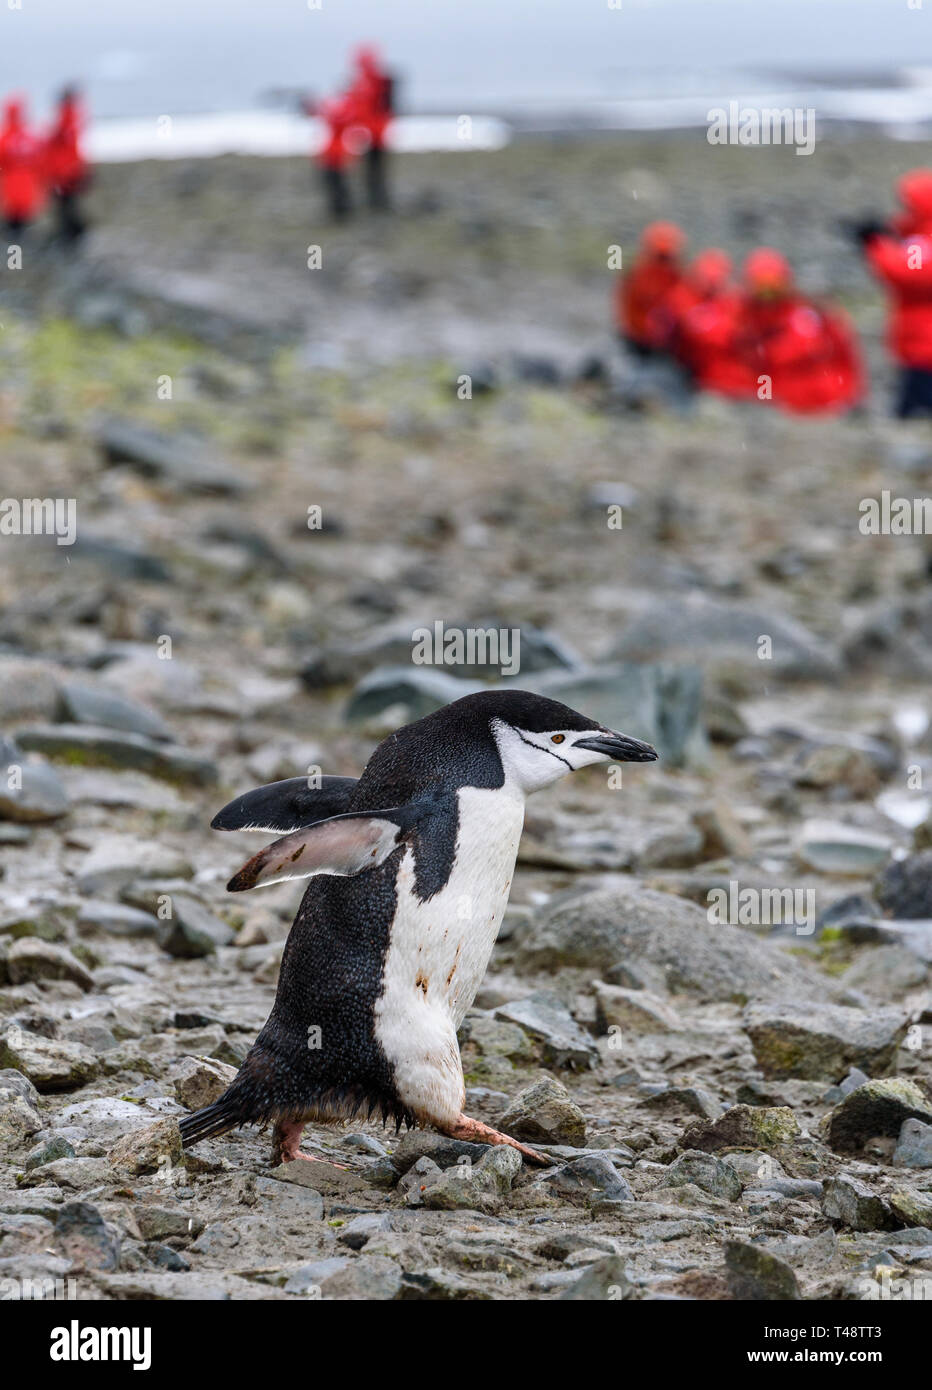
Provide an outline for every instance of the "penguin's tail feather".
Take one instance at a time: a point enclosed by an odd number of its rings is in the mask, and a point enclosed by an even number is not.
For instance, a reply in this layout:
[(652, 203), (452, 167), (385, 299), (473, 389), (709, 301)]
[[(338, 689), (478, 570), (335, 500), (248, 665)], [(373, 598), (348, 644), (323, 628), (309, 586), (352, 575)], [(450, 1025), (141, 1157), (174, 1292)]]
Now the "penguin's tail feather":
[(185, 1117), (179, 1122), (183, 1147), (188, 1148), (199, 1141), (219, 1136), (243, 1123), (246, 1117), (243, 1115), (241, 1101), (228, 1091), (216, 1101)]

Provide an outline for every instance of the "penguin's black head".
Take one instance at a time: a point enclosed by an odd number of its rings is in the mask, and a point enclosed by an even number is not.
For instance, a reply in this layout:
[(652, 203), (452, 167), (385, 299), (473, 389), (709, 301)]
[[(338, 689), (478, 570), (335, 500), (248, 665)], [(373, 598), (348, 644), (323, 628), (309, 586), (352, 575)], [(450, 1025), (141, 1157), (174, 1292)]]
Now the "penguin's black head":
[(527, 793), (543, 788), (570, 772), (594, 763), (625, 761), (646, 762), (656, 760), (658, 755), (651, 745), (609, 729), (557, 701), (528, 692), (510, 690), (479, 692), (456, 702), (441, 713), (456, 711), (490, 732), (499, 753), (506, 780)]

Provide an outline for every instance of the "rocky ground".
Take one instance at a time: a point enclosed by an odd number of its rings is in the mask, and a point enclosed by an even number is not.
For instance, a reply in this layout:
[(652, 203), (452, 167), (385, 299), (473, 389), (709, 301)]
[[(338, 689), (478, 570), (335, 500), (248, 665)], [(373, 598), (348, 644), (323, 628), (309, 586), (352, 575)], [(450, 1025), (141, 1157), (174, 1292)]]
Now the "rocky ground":
[[(0, 414), (6, 495), (76, 499), (76, 544), (3, 533), (0, 555), (0, 717), (7, 781), (0, 785), (0, 1278), (7, 1297), (42, 1288), (87, 1298), (674, 1299), (916, 1298), (932, 1289), (932, 730), (932, 585), (928, 536), (861, 534), (859, 502), (882, 493), (924, 497), (932, 474), (932, 442), (884, 419), (880, 303), (833, 222), (877, 203), (893, 172), (927, 158), (925, 148), (864, 141), (816, 152), (715, 150), (684, 141), (519, 146), (499, 156), (413, 157), (399, 168), (399, 218), (332, 231), (314, 224), (303, 164), (236, 160), (104, 170), (94, 193), (95, 231), (76, 266), (39, 242), (4, 280)], [(356, 1122), (308, 1129), (305, 1147), (344, 1166), (270, 1165), (268, 1137), (247, 1130), (181, 1154), (176, 1119), (222, 1091), (265, 1018), (301, 883), (230, 898), (223, 885), (258, 841), (209, 831), (211, 814), (239, 790), (307, 770), (356, 775), (385, 731), (501, 674), (495, 669), (412, 665), (412, 632), (435, 622), (521, 629), (521, 673), (504, 679), (546, 692), (661, 748), (658, 765), (581, 773), (532, 800), (508, 916), (461, 1038), (470, 1112), (549, 1152), (552, 1169), (523, 1169), (512, 1154)], [(762, 238), (790, 249), (806, 283), (837, 292), (854, 312), (879, 372), (875, 402), (859, 421), (804, 423), (706, 400), (690, 413), (665, 409), (607, 356), (605, 247), (667, 213), (736, 251)], [(574, 369), (595, 352), (611, 369), (578, 381)], [(323, 270), (305, 270), (307, 245), (322, 245)]]

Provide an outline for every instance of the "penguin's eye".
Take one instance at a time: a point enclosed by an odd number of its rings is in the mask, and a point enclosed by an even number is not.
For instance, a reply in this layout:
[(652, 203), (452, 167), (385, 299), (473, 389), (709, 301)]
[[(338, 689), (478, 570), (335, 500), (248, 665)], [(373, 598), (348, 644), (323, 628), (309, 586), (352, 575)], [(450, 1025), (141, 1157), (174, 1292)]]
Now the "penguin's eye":
[(562, 744), (565, 740), (565, 736), (562, 734), (555, 734), (551, 736), (551, 742), (555, 744)]

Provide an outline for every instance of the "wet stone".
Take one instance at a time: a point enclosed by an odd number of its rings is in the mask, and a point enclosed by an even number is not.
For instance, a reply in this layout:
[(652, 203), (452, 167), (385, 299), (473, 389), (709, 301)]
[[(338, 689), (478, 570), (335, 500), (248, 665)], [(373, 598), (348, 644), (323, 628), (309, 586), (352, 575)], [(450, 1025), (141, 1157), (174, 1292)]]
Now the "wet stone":
[(499, 1126), (504, 1132), (526, 1143), (565, 1144), (581, 1147), (586, 1143), (586, 1124), (584, 1114), (572, 1099), (565, 1086), (554, 1078), (544, 1077), (519, 1093), (500, 1117)]
[(796, 1275), (787, 1263), (760, 1246), (743, 1240), (728, 1240), (725, 1245), (725, 1261), (728, 1285), (733, 1297), (740, 1300), (765, 1301), (795, 1301), (801, 1297)]
[(816, 1080), (835, 1080), (855, 1065), (872, 1075), (882, 1074), (893, 1067), (898, 1049), (906, 1035), (908, 1019), (896, 1009), (874, 1008), (865, 1011), (833, 1004), (751, 1004), (745, 1011), (743, 1026), (749, 1037), (758, 1063), (767, 1077), (792, 1077)]
[(559, 1068), (588, 1068), (596, 1065), (599, 1055), (593, 1040), (581, 1029), (558, 996), (548, 991), (541, 991), (496, 1009), (496, 1016), (515, 1023), (540, 1044), (543, 1063)]
[(932, 1126), (912, 1117), (904, 1121), (898, 1137), (897, 1146), (892, 1159), (894, 1166), (927, 1169), (932, 1167)]
[(676, 1158), (663, 1175), (665, 1186), (678, 1186), (691, 1183), (714, 1196), (733, 1201), (740, 1197), (743, 1185), (741, 1178), (730, 1162), (699, 1150), (688, 1150)]
[(820, 1126), (820, 1132), (831, 1147), (838, 1152), (859, 1152), (869, 1140), (878, 1136), (899, 1137), (904, 1121), (915, 1118), (927, 1124), (932, 1123), (932, 1099), (916, 1080), (903, 1077), (892, 1077), (869, 1082), (853, 1090), (825, 1117)]

